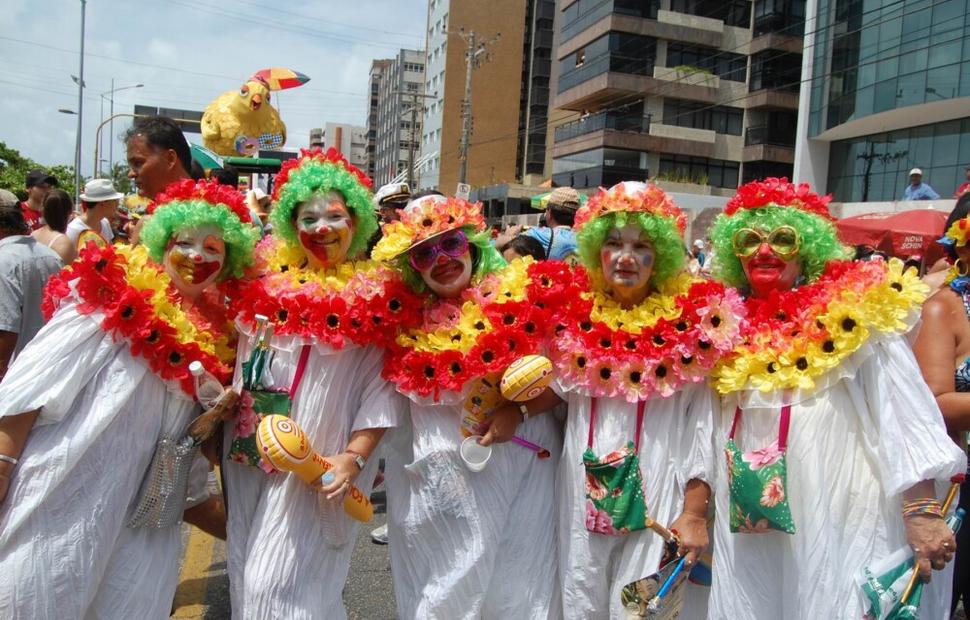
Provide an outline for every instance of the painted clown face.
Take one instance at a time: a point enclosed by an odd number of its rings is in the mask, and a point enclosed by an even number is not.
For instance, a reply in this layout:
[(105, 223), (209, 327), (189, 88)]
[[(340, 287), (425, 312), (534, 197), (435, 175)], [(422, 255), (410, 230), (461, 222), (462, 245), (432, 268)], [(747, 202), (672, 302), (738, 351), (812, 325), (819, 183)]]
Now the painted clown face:
[(649, 290), (649, 281), (653, 271), (655, 255), (655, 249), (645, 233), (636, 224), (627, 224), (620, 228), (613, 228), (608, 234), (600, 250), (601, 269), (607, 285), (613, 297), (622, 303), (637, 304), (645, 298)]
[(202, 226), (184, 228), (173, 235), (164, 254), (163, 263), (165, 271), (172, 279), (173, 283), (183, 295), (194, 299), (218, 279), (226, 260), (226, 246), (219, 228), (213, 225), (207, 224)]
[[(434, 257), (430, 264), (423, 268), (417, 270), (425, 284), (440, 298), (453, 298), (459, 296), (464, 289), (470, 284), (473, 266), (470, 248), (465, 239), (465, 251), (454, 257), (454, 252), (449, 253), (448, 247), (442, 247), (451, 243), (452, 238), (457, 236), (454, 231), (428, 240), (412, 249), (411, 252), (420, 252), (431, 249)], [(463, 240), (465, 235), (460, 235)]]
[(318, 269), (337, 265), (346, 260), (348, 251), (353, 239), (355, 224), (342, 196), (334, 191), (315, 196), (299, 206), (296, 213), (296, 226), (300, 242), (306, 253), (311, 266)]
[(802, 272), (801, 264), (798, 258), (798, 244), (787, 242), (781, 244), (774, 239), (779, 235), (775, 232), (767, 234), (763, 231), (755, 231), (762, 235), (756, 250), (748, 255), (738, 254), (739, 259), (754, 296), (759, 297), (767, 296), (772, 290), (785, 291), (793, 288)]

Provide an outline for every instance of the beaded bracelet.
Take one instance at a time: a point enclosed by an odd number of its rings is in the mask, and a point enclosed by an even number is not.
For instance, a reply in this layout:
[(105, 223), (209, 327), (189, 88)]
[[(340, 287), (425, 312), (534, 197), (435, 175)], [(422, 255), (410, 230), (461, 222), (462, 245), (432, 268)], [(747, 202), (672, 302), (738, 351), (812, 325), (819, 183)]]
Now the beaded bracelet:
[(906, 518), (918, 515), (931, 516), (943, 518), (942, 506), (938, 500), (934, 498), (923, 498), (903, 503), (902, 518)]

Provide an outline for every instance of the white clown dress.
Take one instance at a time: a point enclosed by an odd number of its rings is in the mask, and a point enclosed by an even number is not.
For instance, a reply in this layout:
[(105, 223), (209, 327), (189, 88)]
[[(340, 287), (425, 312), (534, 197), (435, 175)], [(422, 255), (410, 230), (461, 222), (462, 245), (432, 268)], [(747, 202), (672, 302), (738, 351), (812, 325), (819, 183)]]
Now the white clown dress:
[[(942, 416), (903, 335), (874, 335), (837, 368), (822, 376), (813, 391), (793, 391), (787, 457), (787, 494), (796, 533), (770, 531), (763, 533), (731, 533), (729, 525), (729, 493), (725, 458), (719, 458), (715, 489), (716, 508), (713, 583), (709, 619), (771, 620), (862, 619), (864, 602), (857, 579), (861, 569), (907, 545), (901, 510), (901, 493), (922, 480), (937, 480), (937, 497), (944, 497), (951, 476), (966, 469), (966, 457), (947, 435)], [(723, 396), (715, 432), (717, 454), (722, 455), (738, 403), (744, 412), (735, 436), (741, 451), (767, 446), (777, 437), (783, 391), (764, 393), (747, 390)], [(949, 616), (952, 563), (944, 571), (935, 571), (921, 598), (920, 619), (943, 620)]]
[[(225, 459), (224, 472), (228, 501), (228, 561), (232, 609), (234, 618), (258, 620), (267, 618), (306, 619), (337, 619), (346, 617), (342, 596), (358, 526), (343, 510), (342, 501), (330, 501), (294, 475), (278, 472), (267, 474), (259, 468)], [(344, 452), (352, 432), (362, 429), (389, 428), (398, 425), (406, 403), (380, 376), (383, 354), (376, 346), (359, 347), (350, 343), (338, 350), (323, 344), (313, 344), (302, 380), (294, 397), (291, 417), (304, 429), (315, 451), (324, 456)], [(272, 372), (279, 387), (289, 388), (297, 367), (301, 347), (307, 340), (292, 336), (275, 336), (271, 345), (276, 354)], [(370, 494), (380, 456), (375, 452), (354, 483), (366, 495)], [(237, 383), (242, 362), (248, 359), (252, 339), (242, 334), (237, 366)], [(233, 424), (226, 423), (226, 451), (232, 441)]]
[(555, 478), (562, 433), (553, 415), (544, 414), (529, 419), (518, 427), (516, 435), (550, 450), (553, 457), (539, 461), (534, 452), (513, 443), (494, 444), (492, 454), (483, 471), (471, 472), (460, 458), (462, 405), (458, 393), (444, 392), (438, 405), (414, 395), (411, 403), (409, 421), (388, 435), (386, 470), (391, 561), (399, 618), (441, 620), (514, 618), (528, 620), (561, 618), (556, 590), (557, 576)]
[[(555, 382), (555, 389), (568, 404), (563, 456), (559, 469), (558, 483), (560, 571), (562, 586), (562, 608), (566, 619), (626, 618), (619, 594), (624, 585), (657, 572), (664, 549), (664, 540), (650, 528), (614, 536), (586, 530), (587, 508), (586, 479), (583, 457), (588, 441), (591, 399), (576, 389), (567, 391)], [(714, 466), (711, 446), (713, 391), (704, 384), (687, 384), (668, 398), (654, 397), (646, 402), (640, 439), (639, 454), (648, 516), (667, 527), (683, 512), (684, 486), (691, 478), (710, 482)], [(592, 449), (598, 458), (634, 441), (637, 405), (620, 398), (598, 398)], [(702, 620), (706, 615), (707, 587), (686, 583), (685, 606), (680, 617), (684, 620)]]
[[(169, 617), (177, 581), (180, 550), (179, 525), (158, 529), (125, 527), (158, 442), (163, 436), (178, 439), (200, 409), (193, 400), (152, 373), (144, 359), (132, 355), (127, 344), (101, 329), (102, 313), (78, 314), (72, 302), (62, 307), (17, 358), (0, 386), (0, 418), (41, 409), (14, 474), (8, 494), (0, 509), (0, 616), (7, 619), (108, 618), (149, 620)], [(197, 475), (190, 482), (190, 496), (204, 491), (206, 467), (192, 469)]]

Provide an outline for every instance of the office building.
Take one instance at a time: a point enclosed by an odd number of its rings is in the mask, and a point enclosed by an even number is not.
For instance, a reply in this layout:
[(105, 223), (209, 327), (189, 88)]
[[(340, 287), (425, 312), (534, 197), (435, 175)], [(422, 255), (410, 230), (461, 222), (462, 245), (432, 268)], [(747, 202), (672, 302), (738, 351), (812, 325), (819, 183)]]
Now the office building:
[(552, 183), (583, 188), (607, 187), (621, 180), (656, 178), (676, 189), (728, 196), (744, 181), (767, 176), (792, 175), (806, 0), (557, 0), (553, 108), (573, 113), (572, 119), (555, 127), (552, 143)]
[(911, 0), (875, 0), (865, 3), (843, 0), (811, 0), (805, 43), (806, 55), (803, 78), (810, 87), (802, 88), (795, 177), (833, 195), (836, 202), (887, 201), (902, 199), (910, 168), (922, 168), (924, 180), (946, 199), (964, 180), (964, 169), (970, 165), (970, 0), (950, 0), (928, 3)]
[(425, 91), (436, 94), (436, 98), (427, 102), (421, 144), (423, 164), (419, 171), (418, 187), (437, 187), (446, 193), (453, 193), (459, 178), (459, 149), (462, 133), (462, 104), (465, 94), (468, 36), (474, 31), (477, 45), (484, 44), (485, 50), (472, 73), (472, 127), (467, 165), (467, 182), (473, 186), (538, 182), (544, 173), (554, 10), (554, 0), (497, 0), (487, 3), (470, 0), (429, 0), (428, 11)]
[[(374, 156), (374, 179), (376, 188), (400, 176), (405, 181), (410, 162), (419, 156), (422, 117), (420, 108), (423, 100), (419, 95), (424, 93), (425, 54), (423, 50), (402, 49), (395, 58), (389, 60), (381, 69), (381, 75), (378, 81), (376, 130)], [(374, 68), (372, 67), (372, 88), (374, 83)]]
[(366, 137), (367, 141), (366, 150), (367, 155), (366, 172), (370, 178), (374, 178), (376, 166), (376, 149), (378, 126), (378, 119), (380, 87), (385, 74), (392, 61), (391, 59), (379, 59), (373, 61), (370, 69), (368, 94), (369, 99), (366, 126)]
[(364, 127), (335, 123), (326, 123), (325, 127), (311, 129), (309, 143), (311, 148), (318, 147), (325, 151), (331, 148), (335, 148), (343, 154), (349, 162), (363, 170), (367, 165), (367, 150), (366, 130)]

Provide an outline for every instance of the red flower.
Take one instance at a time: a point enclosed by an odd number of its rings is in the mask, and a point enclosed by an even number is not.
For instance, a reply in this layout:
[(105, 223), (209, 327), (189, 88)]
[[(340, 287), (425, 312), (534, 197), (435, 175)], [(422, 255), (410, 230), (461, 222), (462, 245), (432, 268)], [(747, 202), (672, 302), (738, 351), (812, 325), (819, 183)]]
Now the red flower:
[(184, 179), (168, 185), (162, 192), (157, 195), (155, 200), (149, 207), (148, 212), (152, 213), (169, 203), (179, 201), (201, 200), (212, 205), (222, 204), (231, 210), (242, 223), (252, 223), (250, 212), (241, 193), (231, 186), (220, 184), (216, 179), (195, 181), (190, 179)]
[(732, 215), (740, 209), (752, 209), (761, 208), (771, 204), (779, 206), (798, 208), (822, 217), (830, 221), (834, 221), (827, 206), (831, 199), (830, 195), (821, 197), (811, 191), (810, 186), (805, 183), (795, 185), (789, 182), (787, 178), (768, 178), (761, 181), (755, 181), (741, 186), (735, 195), (728, 202), (725, 208), (725, 214)]

